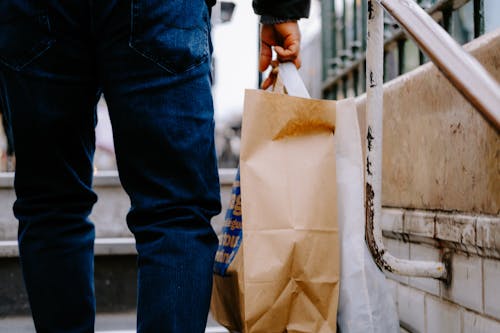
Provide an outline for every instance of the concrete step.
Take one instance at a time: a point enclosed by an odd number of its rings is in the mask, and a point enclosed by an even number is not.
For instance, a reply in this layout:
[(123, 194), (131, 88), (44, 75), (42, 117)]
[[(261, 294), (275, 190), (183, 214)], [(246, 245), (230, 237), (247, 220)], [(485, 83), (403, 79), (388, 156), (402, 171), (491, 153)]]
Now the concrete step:
[[(97, 238), (130, 238), (132, 236), (126, 225), (125, 218), (130, 206), (130, 201), (121, 185), (116, 171), (99, 171), (94, 176), (94, 190), (98, 196), (98, 200), (90, 217), (91, 221), (95, 224)], [(15, 195), (13, 186), (14, 180), (14, 173), (0, 173), (0, 241), (13, 241), (17, 239), (17, 221), (13, 215), (12, 210), (12, 206), (15, 200)], [(219, 173), (221, 188), (221, 200), (223, 208), (220, 214), (212, 219), (212, 224), (216, 231), (220, 230), (224, 222), (225, 210), (229, 202), (233, 182), (236, 174), (236, 169), (220, 169)]]
[[(94, 252), (96, 256), (109, 255), (136, 255), (135, 240), (133, 237), (118, 237), (116, 238), (96, 238), (94, 246)], [(14, 240), (9, 240), (7, 241), (0, 241), (0, 258), (15, 258), (19, 256), (18, 243)]]
[[(97, 306), (98, 312), (110, 313), (133, 311), (136, 305), (136, 257), (135, 242), (125, 223), (125, 217), (129, 207), (129, 200), (119, 183), (117, 171), (97, 172), (94, 181), (94, 188), (100, 198), (94, 209), (92, 219), (96, 225), (95, 258), (95, 282)], [(12, 213), (12, 205), (15, 199), (13, 184), (14, 175), (10, 173), (0, 173), (0, 300), (0, 317), (24, 316), (29, 315), (29, 308), (19, 263), (17, 241), (17, 222)], [(211, 221), (216, 231), (220, 231), (224, 221), (225, 208), (229, 201), (232, 183), (236, 173), (236, 169), (221, 169), (219, 173), (221, 182), (221, 193), (224, 210)]]
[[(136, 333), (136, 317), (135, 312), (124, 312), (122, 313), (101, 313), (96, 316), (96, 323), (95, 325), (96, 333)], [(0, 318), (0, 332), (5, 333), (34, 333), (35, 329), (33, 323), (32, 318), (27, 316), (23, 316), (19, 317), (14, 317)], [(209, 316), (205, 333), (228, 333), (228, 331), (223, 327), (219, 325)]]
[[(94, 275), (96, 300), (98, 313), (118, 313), (134, 311), (136, 306), (136, 301), (137, 293), (136, 288), (137, 282), (136, 255), (107, 255), (95, 257), (95, 271)], [(23, 284), (23, 280), (19, 263), (19, 258), (15, 257), (8, 258), (0, 258), (0, 318), (19, 316), (28, 316), (30, 315), (27, 295)]]

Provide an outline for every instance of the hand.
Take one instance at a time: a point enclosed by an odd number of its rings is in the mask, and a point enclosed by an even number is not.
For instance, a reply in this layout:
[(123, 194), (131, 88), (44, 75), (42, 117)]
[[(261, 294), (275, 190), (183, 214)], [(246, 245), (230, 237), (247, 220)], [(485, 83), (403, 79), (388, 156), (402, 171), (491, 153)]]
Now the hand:
[[(301, 64), (300, 53), (300, 30), (296, 21), (291, 22), (279, 23), (274, 25), (264, 24), (261, 27), (261, 44), (259, 64), (259, 70), (262, 72), (268, 68), (272, 60), (272, 51), (271, 47), (273, 46), (277, 54), (279, 62), (293, 62), (299, 69)], [(263, 85), (263, 89), (267, 89), (272, 82), (268, 78)]]

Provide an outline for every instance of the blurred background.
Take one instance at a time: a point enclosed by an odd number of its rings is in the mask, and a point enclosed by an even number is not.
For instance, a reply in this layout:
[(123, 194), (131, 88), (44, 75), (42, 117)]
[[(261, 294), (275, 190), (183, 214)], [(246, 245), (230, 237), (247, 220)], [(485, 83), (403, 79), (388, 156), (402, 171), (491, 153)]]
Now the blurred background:
[[(258, 17), (254, 14), (249, 0), (234, 0), (229, 2), (219, 1), (213, 9), (212, 20), (212, 37), (214, 45), (213, 64), (213, 91), (215, 110), (217, 152), (221, 168), (236, 167), (238, 163), (242, 107), (245, 89), (256, 89), (259, 85), (259, 73), (257, 69), (258, 49), (258, 34), (259, 28)], [(96, 138), (97, 149), (95, 157), (95, 170), (115, 170), (116, 166), (112, 136), (112, 131), (104, 95), (98, 103), (98, 124), (96, 130)], [(313, 8), (310, 19), (302, 21), (304, 45), (316, 37), (320, 35), (321, 22), (319, 1), (313, 1)], [(12, 145), (8, 140), (2, 123), (0, 127), (0, 171), (13, 171), (15, 167), (15, 160), (13, 156)], [(312, 62), (305, 60), (305, 64), (313, 63), (320, 66), (319, 57), (317, 61)], [(312, 78), (319, 73), (319, 66), (316, 72), (312, 72), (308, 75)], [(319, 39), (316, 38), (316, 48), (320, 48)], [(313, 54), (318, 57), (319, 53)]]
[[(262, 74), (257, 71), (259, 18), (254, 14), (249, 0), (233, 0), (231, 1), (219, 1), (212, 11), (212, 37), (214, 45), (213, 64), (213, 91), (215, 110), (217, 156), (220, 168), (232, 168), (237, 167), (239, 156), (241, 119), (245, 89), (257, 89), (262, 79)], [(300, 21), (302, 36), (302, 66), (300, 72), (312, 97), (336, 99), (363, 94), (365, 90), (365, 69), (366, 1), (356, 0), (332, 0), (326, 1), (312, 0), (310, 17)], [(496, 0), (465, 1), (415, 0), (430, 13), (435, 12), (442, 16), (437, 19), (459, 43), (464, 44), (484, 33), (500, 27), (500, 1)], [(392, 19), (387, 15), (385, 22), (385, 64), (384, 81), (388, 81), (415, 68), (429, 60), (406, 36)], [(98, 104), (97, 149), (95, 159), (95, 170), (116, 170), (111, 128), (104, 96)], [(1, 123), (0, 128), (0, 171), (13, 171), (15, 167), (15, 160), (11, 143), (7, 137)], [(480, 3), (480, 18), (477, 14), (476, 4)]]

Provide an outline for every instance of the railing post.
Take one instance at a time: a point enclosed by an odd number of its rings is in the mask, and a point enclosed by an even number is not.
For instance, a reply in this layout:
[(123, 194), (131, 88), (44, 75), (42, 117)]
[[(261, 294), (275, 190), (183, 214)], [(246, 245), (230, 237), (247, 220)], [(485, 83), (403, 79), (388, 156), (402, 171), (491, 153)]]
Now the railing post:
[[(322, 35), (322, 43), (323, 57), (322, 61), (323, 65), (323, 80), (327, 80), (332, 75), (332, 71), (338, 70), (338, 64), (336, 64), (337, 50), (337, 20), (335, 8), (335, 0), (325, 0), (321, 2), (322, 8), (322, 20), (323, 24)], [(324, 98), (332, 99), (336, 99), (337, 95), (337, 89), (335, 85), (326, 91), (323, 91)]]
[(332, 10), (330, 5), (330, 1), (322, 1), (321, 3), (322, 9), (321, 7), (322, 23), (323, 26), (322, 31), (322, 74), (323, 80), (327, 80), (328, 76), (329, 62), (332, 56), (331, 33), (332, 33), (331, 20), (330, 16), (334, 14)]
[(443, 279), (447, 277), (447, 271), (443, 263), (438, 262), (416, 261), (402, 260), (394, 257), (386, 251), (383, 242), (381, 226), (381, 217), (382, 203), (381, 199), (382, 191), (383, 106), (383, 74), (384, 36), (383, 9), (376, 0), (368, 0), (367, 64), (367, 104), (366, 113), (367, 129), (366, 133), (367, 155), (365, 170), (365, 198), (366, 220), (366, 241), (377, 265), (384, 270), (403, 275), (439, 278)]
[(484, 14), (484, 0), (474, 0), (474, 5), (473, 3), (474, 9), (474, 38), (476, 38), (483, 34), (484, 34), (485, 29)]
[(367, 125), (366, 136), (366, 144), (365, 187), (366, 231), (366, 238), (369, 247), (375, 249), (374, 258), (378, 265), (382, 268), (390, 270), (385, 264), (379, 254), (384, 252), (383, 244), (381, 244), (382, 236), (381, 229), (374, 224), (381, 220), (381, 190), (382, 144), (382, 139), (383, 129), (382, 125), (383, 111), (383, 56), (384, 52), (383, 45), (384, 32), (383, 11), (381, 7), (376, 1), (368, 0), (368, 19), (366, 72), (367, 82), (366, 86), (367, 94), (366, 117)]

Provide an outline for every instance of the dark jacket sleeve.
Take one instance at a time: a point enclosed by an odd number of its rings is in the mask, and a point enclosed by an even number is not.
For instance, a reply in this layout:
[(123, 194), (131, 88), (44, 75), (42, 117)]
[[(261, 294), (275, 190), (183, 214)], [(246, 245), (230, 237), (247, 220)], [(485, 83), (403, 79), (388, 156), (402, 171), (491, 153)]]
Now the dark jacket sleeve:
[(310, 8), (310, 0), (253, 0), (253, 7), (256, 14), (270, 16), (285, 19), (298, 19), (308, 17)]
[(206, 3), (209, 8), (213, 7), (214, 4), (215, 6), (216, 0), (205, 0)]

